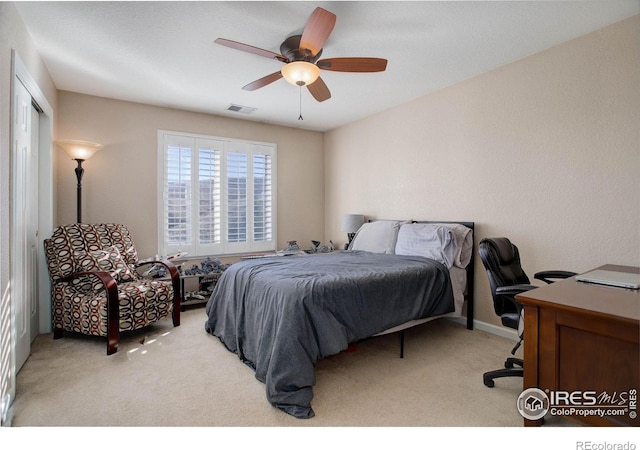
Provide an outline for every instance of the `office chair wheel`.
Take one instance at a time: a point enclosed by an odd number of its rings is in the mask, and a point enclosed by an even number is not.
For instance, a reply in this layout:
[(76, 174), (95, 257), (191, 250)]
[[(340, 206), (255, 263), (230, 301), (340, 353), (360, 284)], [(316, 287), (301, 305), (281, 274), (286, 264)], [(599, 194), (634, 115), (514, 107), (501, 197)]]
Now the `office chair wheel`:
[(490, 387), (488, 388), (492, 388), (496, 385), (495, 384), (494, 380), (486, 376), (482, 378), (484, 378), (484, 382), (485, 386)]

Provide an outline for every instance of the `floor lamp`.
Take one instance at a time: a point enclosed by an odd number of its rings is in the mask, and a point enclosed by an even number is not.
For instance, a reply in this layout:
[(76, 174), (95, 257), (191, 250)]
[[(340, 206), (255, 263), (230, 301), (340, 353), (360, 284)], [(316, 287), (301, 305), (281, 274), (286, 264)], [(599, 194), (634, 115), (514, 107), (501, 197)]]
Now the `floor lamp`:
[(81, 183), (84, 172), (82, 167), (82, 163), (98, 151), (103, 148), (102, 144), (95, 143), (87, 141), (75, 140), (58, 140), (56, 144), (63, 148), (68, 155), (77, 162), (77, 166), (75, 170), (77, 181), (77, 222), (81, 224), (82, 210), (82, 183)]

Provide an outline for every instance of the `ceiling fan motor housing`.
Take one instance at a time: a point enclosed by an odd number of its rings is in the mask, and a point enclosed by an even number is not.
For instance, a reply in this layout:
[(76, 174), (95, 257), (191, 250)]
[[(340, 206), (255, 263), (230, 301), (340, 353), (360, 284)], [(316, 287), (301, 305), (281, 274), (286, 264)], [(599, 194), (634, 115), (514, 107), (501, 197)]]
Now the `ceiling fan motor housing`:
[(300, 45), (301, 35), (293, 35), (284, 40), (280, 47), (280, 53), (290, 61), (302, 61), (314, 63), (318, 60), (322, 53), (322, 49), (320, 49), (316, 55), (312, 55), (310, 50), (306, 49), (299, 49)]

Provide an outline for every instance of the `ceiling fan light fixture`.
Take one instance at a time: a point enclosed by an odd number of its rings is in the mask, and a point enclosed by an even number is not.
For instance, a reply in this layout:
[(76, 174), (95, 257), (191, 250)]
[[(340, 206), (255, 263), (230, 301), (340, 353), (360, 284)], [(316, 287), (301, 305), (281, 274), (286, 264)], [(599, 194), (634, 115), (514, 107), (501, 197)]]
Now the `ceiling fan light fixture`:
[(320, 74), (320, 69), (315, 64), (304, 61), (295, 61), (287, 64), (281, 69), (281, 73), (285, 80), (294, 85), (300, 86), (309, 85), (316, 81)]

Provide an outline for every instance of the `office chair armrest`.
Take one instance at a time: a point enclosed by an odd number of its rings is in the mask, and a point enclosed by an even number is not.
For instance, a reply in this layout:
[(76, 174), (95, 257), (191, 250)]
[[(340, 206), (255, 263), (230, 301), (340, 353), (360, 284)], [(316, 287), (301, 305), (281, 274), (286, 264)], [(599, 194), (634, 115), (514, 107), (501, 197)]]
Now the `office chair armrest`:
[(495, 291), (497, 295), (501, 295), (514, 296), (520, 293), (528, 291), (537, 288), (537, 286), (525, 284), (518, 284), (520, 285), (505, 286), (497, 287)]
[(552, 283), (558, 279), (565, 279), (577, 275), (577, 273), (572, 272), (568, 271), (554, 270), (546, 271), (539, 272), (534, 275), (534, 278), (543, 281), (548, 284)]

